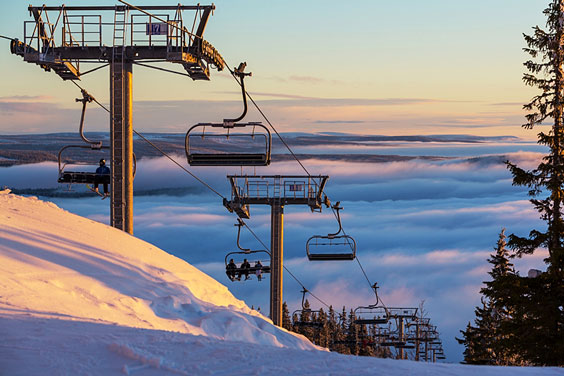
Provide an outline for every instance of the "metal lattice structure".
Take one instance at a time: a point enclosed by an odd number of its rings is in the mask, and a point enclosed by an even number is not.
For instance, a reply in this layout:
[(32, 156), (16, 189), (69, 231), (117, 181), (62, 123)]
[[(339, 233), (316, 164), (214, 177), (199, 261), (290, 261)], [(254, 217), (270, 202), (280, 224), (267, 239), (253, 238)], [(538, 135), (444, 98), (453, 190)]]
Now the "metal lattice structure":
[[(212, 45), (202, 37), (209, 18), (216, 6), (210, 5), (178, 6), (147, 6), (137, 7), (130, 5), (102, 6), (32, 6), (28, 8), (34, 20), (24, 22), (24, 40), (13, 40), (10, 46), (12, 53), (22, 57), (24, 61), (35, 64), (47, 71), (53, 71), (64, 80), (80, 80), (82, 75), (95, 70), (81, 71), (80, 61), (99, 63), (110, 66), (110, 138), (111, 160), (111, 225), (132, 234), (133, 230), (133, 172), (134, 168), (132, 114), (132, 65), (141, 61), (180, 63), (193, 80), (210, 80), (210, 67), (214, 66), (220, 71), (226, 66), (222, 57)], [(183, 11), (195, 12), (192, 22), (185, 22)]]
[(320, 211), (324, 202), (323, 197), (323, 191), (329, 177), (325, 176), (273, 175), (264, 176), (228, 175), (232, 188), (230, 200), (225, 200), (224, 205), (230, 212), (234, 212), (241, 218), (250, 218), (249, 205), (255, 204), (271, 206), (271, 270), (270, 299), (270, 314), (274, 324), (278, 326), (282, 326), (283, 280), (283, 221), (284, 205), (308, 205), (312, 211)]

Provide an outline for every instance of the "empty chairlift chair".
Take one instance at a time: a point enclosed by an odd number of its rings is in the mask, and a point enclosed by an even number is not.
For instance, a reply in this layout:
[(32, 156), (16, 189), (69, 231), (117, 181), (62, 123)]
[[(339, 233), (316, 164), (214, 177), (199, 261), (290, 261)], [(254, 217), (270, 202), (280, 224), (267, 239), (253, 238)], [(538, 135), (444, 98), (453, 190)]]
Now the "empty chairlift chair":
[(358, 307), (354, 310), (355, 318), (356, 316), (355, 322), (356, 324), (365, 325), (365, 324), (372, 325), (386, 324), (389, 319), (388, 312), (384, 306), (372, 305), (362, 306)]
[(354, 260), (356, 255), (356, 242), (352, 237), (343, 233), (339, 210), (343, 209), (341, 208), (338, 201), (332, 208), (335, 210), (339, 228), (338, 232), (324, 236), (325, 235), (315, 235), (309, 238), (306, 244), (306, 250), (307, 256), (310, 261), (331, 261)]
[[(264, 250), (254, 250), (243, 248), (239, 244), (241, 228), (244, 224), (240, 218), (238, 218), (238, 223), (234, 226), (238, 226), (237, 247), (241, 250), (227, 253), (225, 257), (226, 276), (233, 282), (249, 279), (251, 275), (255, 275), (259, 281), (271, 272), (270, 259), (270, 254)], [(244, 265), (246, 260), (249, 265)], [(245, 275), (245, 279), (241, 279), (243, 275)]]
[(355, 319), (355, 324), (364, 325), (376, 325), (385, 324), (389, 322), (390, 316), (388, 309), (384, 305), (380, 303), (377, 290), (379, 288), (375, 282), (372, 288), (374, 291), (376, 299), (376, 303), (370, 305), (357, 307), (354, 311)]
[(313, 318), (320, 313), (320, 310), (314, 310), (305, 307), (305, 295), (308, 291), (305, 287), (302, 291), (302, 308), (293, 312), (292, 317), (297, 317), (297, 321), (293, 321), (293, 325), (300, 327), (321, 328), (323, 325), (323, 323), (318, 321), (312, 321)]
[(191, 127), (188, 131), (185, 138), (185, 150), (188, 163), (192, 166), (265, 166), (270, 165), (272, 137), (270, 131), (261, 122), (236, 123), (244, 118), (247, 112), (247, 106), (246, 93), (244, 85), (244, 77), (252, 74), (243, 72), (246, 64), (242, 62), (233, 74), (239, 78), (242, 90), (244, 109), (242, 115), (234, 119), (224, 119), (222, 123), (199, 123)]

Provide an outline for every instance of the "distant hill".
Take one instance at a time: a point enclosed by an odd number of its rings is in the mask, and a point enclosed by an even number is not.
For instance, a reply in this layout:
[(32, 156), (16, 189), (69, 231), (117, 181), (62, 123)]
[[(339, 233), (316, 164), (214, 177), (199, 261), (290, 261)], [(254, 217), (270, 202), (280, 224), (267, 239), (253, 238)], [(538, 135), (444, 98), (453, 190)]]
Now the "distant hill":
[[(397, 142), (438, 143), (466, 143), (470, 144), (505, 141), (515, 141), (519, 139), (511, 136), (491, 137), (484, 137), (468, 135), (393, 136), (364, 135), (356, 135), (337, 133), (308, 134), (302, 133), (288, 133), (282, 135), (290, 147), (327, 147), (384, 146)], [(80, 137), (78, 133), (51, 133), (53, 134), (0, 135), (0, 167), (43, 162), (48, 161), (57, 162), (59, 151), (66, 145), (87, 145)], [(167, 133), (148, 133), (143, 135), (166, 153), (185, 155), (185, 134)], [(400, 161), (418, 158), (414, 157), (391, 155), (357, 154), (339, 155), (339, 160), (354, 162), (379, 162)], [(134, 150), (137, 160), (148, 157), (160, 157), (161, 153), (135, 135), (134, 140)], [(62, 158), (63, 163), (85, 162), (93, 158), (83, 148), (70, 148), (66, 149)], [(292, 158), (286, 148), (279, 139), (273, 137), (272, 161), (283, 161)], [(101, 132), (86, 133), (89, 139), (102, 141), (104, 145), (109, 145), (109, 134)], [(309, 159), (313, 158), (331, 160), (336, 159), (335, 154), (297, 154), (302, 159)], [(218, 148), (223, 147), (218, 144)]]

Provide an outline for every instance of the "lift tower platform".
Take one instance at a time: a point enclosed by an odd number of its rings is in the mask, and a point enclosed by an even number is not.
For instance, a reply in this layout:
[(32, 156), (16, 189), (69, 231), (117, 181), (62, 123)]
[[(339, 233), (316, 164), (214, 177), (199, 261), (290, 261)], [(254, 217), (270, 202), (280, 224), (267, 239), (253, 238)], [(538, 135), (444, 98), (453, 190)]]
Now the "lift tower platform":
[(329, 176), (285, 176), (277, 175), (263, 176), (227, 175), (232, 187), (231, 200), (225, 200), (224, 205), (230, 212), (234, 212), (241, 218), (246, 219), (250, 218), (249, 205), (255, 204), (271, 206), (271, 274), (270, 297), (270, 315), (274, 325), (282, 326), (283, 280), (283, 219), (284, 205), (308, 205), (312, 211), (321, 211), (323, 201), (323, 191)]
[[(47, 71), (53, 71), (64, 80), (80, 80), (81, 76), (96, 69), (80, 70), (80, 62), (100, 63), (110, 66), (110, 137), (111, 159), (111, 204), (110, 217), (112, 226), (132, 234), (133, 230), (133, 139), (132, 116), (132, 66), (140, 61), (180, 63), (193, 80), (210, 80), (210, 66), (215, 66), (220, 72), (225, 66), (224, 60), (214, 47), (202, 38), (210, 13), (215, 9), (214, 5), (178, 6), (143, 6), (137, 7), (130, 5), (104, 6), (30, 6), (28, 10), (35, 20), (24, 22), (24, 41), (16, 40), (11, 41), (11, 52), (22, 57), (27, 62), (36, 64)], [(183, 18), (183, 11), (192, 11), (195, 15), (185, 22)]]

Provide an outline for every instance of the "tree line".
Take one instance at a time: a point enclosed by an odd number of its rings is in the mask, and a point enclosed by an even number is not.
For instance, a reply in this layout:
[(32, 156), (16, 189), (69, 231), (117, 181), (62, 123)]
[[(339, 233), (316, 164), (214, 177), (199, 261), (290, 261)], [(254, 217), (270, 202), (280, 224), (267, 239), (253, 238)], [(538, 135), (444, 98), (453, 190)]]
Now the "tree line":
[[(538, 143), (548, 148), (548, 152), (535, 169), (526, 170), (509, 161), (505, 162), (513, 176), (513, 185), (527, 187), (531, 203), (546, 225), (539, 229), (532, 229), (527, 236), (511, 234), (507, 237), (502, 229), (494, 252), (487, 261), (493, 266), (489, 274), (491, 278), (481, 290), (481, 305), (475, 309), (475, 321), (467, 325), (458, 341), (465, 346), (464, 363), (473, 364), (564, 366), (564, 223), (562, 210), (564, 197), (564, 69), (564, 0), (552, 0), (544, 11), (547, 20), (545, 29), (535, 26), (531, 35), (524, 35), (527, 46), (524, 50), (532, 58), (524, 63), (528, 71), (523, 78), (525, 84), (539, 89), (540, 93), (523, 107), (527, 111), (525, 129), (532, 129), (540, 125), (550, 125), (548, 131), (538, 133)], [(535, 253), (545, 249), (548, 255), (544, 260), (547, 269), (543, 271), (532, 270), (525, 276), (521, 276), (515, 269), (510, 260)]]

